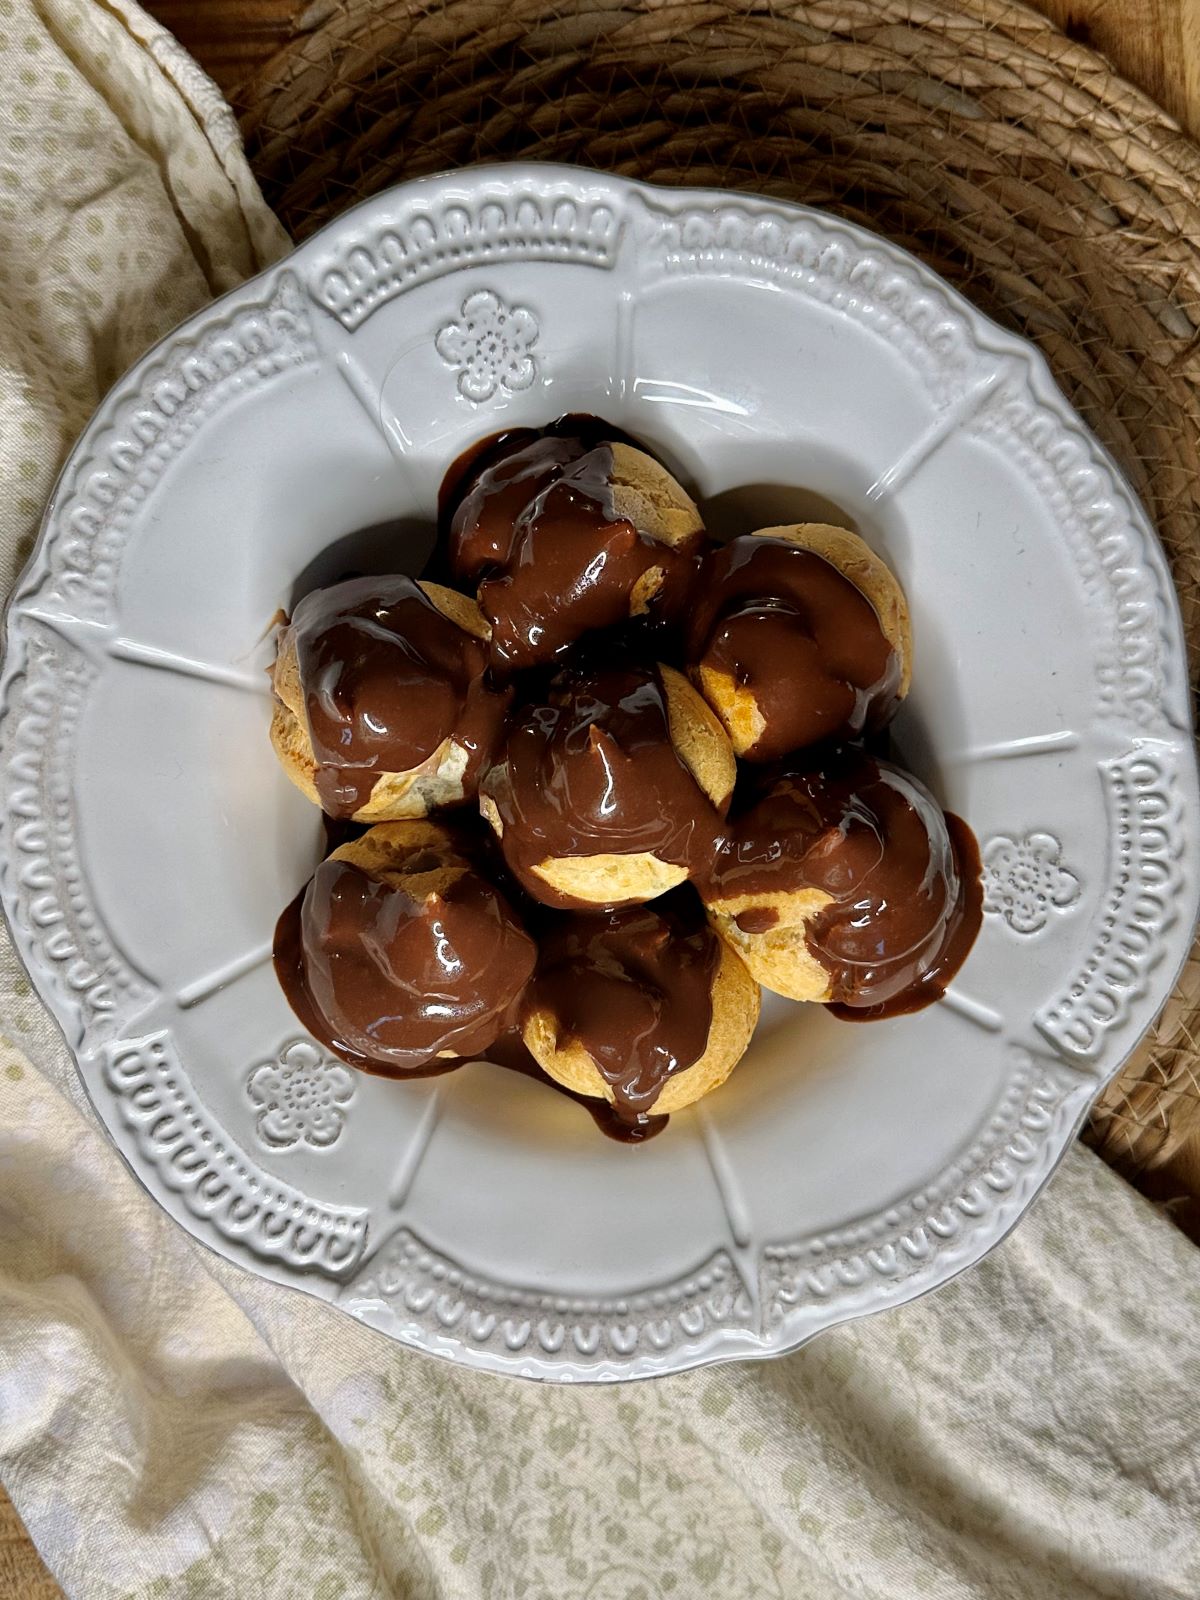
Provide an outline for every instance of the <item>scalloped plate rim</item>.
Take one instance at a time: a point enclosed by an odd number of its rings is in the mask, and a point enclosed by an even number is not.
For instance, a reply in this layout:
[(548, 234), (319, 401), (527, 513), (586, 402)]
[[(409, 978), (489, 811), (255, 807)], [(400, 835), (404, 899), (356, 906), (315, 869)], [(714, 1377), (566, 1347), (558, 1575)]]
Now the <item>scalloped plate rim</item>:
[[(1186, 671), (1179, 651), (1183, 625), (1179, 599), (1158, 533), (1116, 460), (1070, 406), (1040, 349), (998, 324), (904, 248), (858, 224), (813, 207), (746, 192), (646, 184), (585, 167), (547, 163), (496, 163), (426, 175), (361, 200), (277, 261), (184, 319), (149, 347), (100, 400), (67, 455), (46, 504), (33, 547), (2, 607), (3, 661), (0, 665), (0, 717), (8, 718), (10, 684), (26, 660), (27, 640), (13, 629), (14, 616), (45, 569), (45, 558), (68, 475), (88, 458), (81, 449), (136, 392), (139, 379), (183, 331), (263, 292), (282, 274), (315, 254), (351, 222), (402, 198), (411, 199), (458, 181), (471, 185), (489, 180), (587, 181), (670, 205), (738, 205), (750, 212), (812, 218), (820, 227), (838, 229), (880, 251), (960, 312), (982, 349), (1021, 361), (1036, 399), (1106, 467), (1133, 523), (1143, 532), (1160, 608), (1160, 630), (1170, 643), (1162, 707), (1189, 755), (1184, 776), (1195, 782), (1194, 734)], [(976, 1228), (962, 1259), (913, 1290), (903, 1278), (874, 1305), (846, 1309), (784, 1343), (771, 1345), (769, 1331), (747, 1329), (733, 1336), (749, 1348), (706, 1349), (713, 1336), (706, 1330), (695, 1347), (678, 1347), (659, 1358), (639, 1356), (625, 1366), (615, 1359), (588, 1368), (552, 1367), (536, 1358), (507, 1360), (455, 1338), (428, 1344), (401, 1328), (384, 1329), (357, 1313), (349, 1313), (397, 1343), (475, 1369), (551, 1382), (637, 1381), (736, 1360), (767, 1359), (799, 1349), (821, 1331), (919, 1299), (960, 1275), (1005, 1240), (1046, 1188), (1103, 1088), (1116, 1077), (1153, 1022), (1153, 1015), (1115, 1049), (1111, 1068), (1079, 1078), (1062, 1099), (1078, 1103), (1047, 1167), (1025, 1192), (1018, 1183), (1016, 1203), (1006, 1195), (995, 1212), (1011, 1207), (1001, 1226)], [(313, 1273), (301, 1279), (282, 1264), (213, 1237), (176, 1214), (182, 1207), (122, 1145), (83, 1070), (83, 1061), (99, 1053), (72, 1042), (65, 1017), (56, 1009), (51, 974), (40, 967), (11, 906), (7, 885), (14, 861), (7, 847), (10, 826), (6, 815), (0, 823), (3, 914), (21, 965), (71, 1055), (79, 1079), (105, 1134), (139, 1184), (201, 1245), (247, 1272), (333, 1304), (345, 1283)], [(1181, 904), (1175, 960), (1155, 966), (1150, 984), (1156, 1011), (1184, 968), (1200, 917), (1200, 892), (1193, 886), (1190, 905)]]

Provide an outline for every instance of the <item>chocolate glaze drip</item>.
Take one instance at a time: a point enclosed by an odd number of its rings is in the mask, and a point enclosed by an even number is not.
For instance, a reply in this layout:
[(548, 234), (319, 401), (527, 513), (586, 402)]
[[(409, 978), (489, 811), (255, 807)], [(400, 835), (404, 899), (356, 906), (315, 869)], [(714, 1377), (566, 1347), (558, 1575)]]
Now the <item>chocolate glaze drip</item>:
[(535, 967), (537, 948), (498, 889), (452, 851), (422, 845), (379, 877), (348, 861), (328, 858), (278, 922), (274, 947), (275, 971), (288, 1000), (305, 1027), (339, 1056), (363, 1070), (393, 1076), (448, 1069), (460, 1058), (481, 1055), (511, 1021), (512, 1009)]
[[(275, 970), (284, 993), (305, 1030), (358, 1070), (394, 1077), (421, 1078), (452, 1072), (472, 1059), (521, 1073), (585, 1109), (604, 1136), (621, 1143), (640, 1143), (656, 1136), (668, 1125), (668, 1116), (640, 1115), (632, 1121), (622, 1118), (610, 1102), (579, 1094), (549, 1076), (528, 1051), (515, 1022), (520, 1003), (514, 1000), (503, 1014), (498, 1035), (483, 1052), (438, 1059), (398, 1070), (392, 1063), (354, 1049), (344, 1036), (349, 1030), (333, 1026), (317, 1008), (308, 989), (303, 939), (306, 888), (285, 909), (277, 924), (274, 943)], [(379, 987), (375, 988), (374, 1010), (379, 1009)]]
[[(501, 814), (508, 867), (540, 902), (570, 906), (530, 871), (548, 858), (650, 852), (729, 896), (818, 887), (833, 900), (806, 928), (809, 948), (830, 974), (834, 1015), (860, 1021), (917, 1009), (938, 998), (968, 953), (981, 921), (979, 853), (968, 827), (940, 810), (917, 781), (858, 747), (826, 748), (753, 774), (740, 819), (726, 827), (672, 747), (661, 673), (613, 647), (618, 637), (646, 655), (648, 636), (628, 625), (629, 593), (644, 571), (661, 566), (667, 584), (652, 608), (654, 657), (674, 660), (660, 622), (681, 615), (704, 541), (674, 553), (614, 515), (611, 443), (626, 436), (597, 418), (566, 417), (546, 428), (501, 434), (472, 449), (446, 474), (441, 505), (442, 552), (457, 582), (482, 583), (499, 641), (494, 651), (450, 623), (408, 578), (361, 578), (305, 598), (292, 619), (323, 804), (333, 817), (348, 818), (367, 799), (380, 773), (419, 767), (451, 733), (470, 751), (467, 794), (499, 748), (509, 698), (490, 684), (485, 668), (547, 667), (484, 786)], [(328, 859), (279, 920), (274, 954), (279, 981), (305, 1028), (355, 1067), (396, 1077), (433, 1075), (482, 1058), (535, 1078), (583, 1106), (607, 1135), (637, 1143), (667, 1124), (651, 1110), (668, 1078), (694, 1064), (706, 1049), (719, 951), (690, 890), (676, 890), (647, 906), (566, 916), (529, 902), (468, 826), (455, 829), (463, 854), (429, 847), (383, 873)], [(754, 761), (848, 732), (881, 747), (902, 671), (868, 599), (819, 555), (749, 535), (707, 556), (687, 653), (752, 690), (767, 722)], [(580, 1042), (613, 1092), (614, 1103), (576, 1094), (547, 1076), (524, 1048), (518, 1025), (533, 1004), (553, 1011), (561, 1039)], [(765, 933), (779, 921), (775, 907), (751, 904), (736, 919), (746, 933)], [(329, 847), (358, 835), (359, 825), (332, 820)], [(434, 902), (411, 879), (422, 872), (441, 874)], [(569, 646), (574, 666), (549, 676)]]
[[(642, 1143), (662, 1132), (670, 1119), (665, 1115), (640, 1114), (632, 1121), (622, 1117), (611, 1102), (577, 1093), (550, 1077), (527, 1050), (520, 1031), (521, 996), (517, 996), (500, 1015), (498, 1035), (483, 1050), (449, 1058), (443, 1057), (397, 1071), (393, 1063), (359, 1051), (348, 1043), (349, 1028), (334, 1026), (315, 1004), (308, 986), (304, 912), (308, 889), (307, 885), (278, 918), (274, 942), (275, 971), (285, 995), (305, 1029), (352, 1066), (381, 1075), (419, 1078), (444, 1074), (474, 1060), (521, 1073), (582, 1107), (605, 1136), (619, 1143)], [(501, 906), (517, 911), (520, 924), (536, 936), (553, 914), (524, 896), (517, 884), (508, 880), (502, 862), (496, 859), (485, 829), (476, 834), (460, 828), (456, 834), (465, 853), (498, 889)], [(324, 817), (327, 855), (368, 831), (363, 825)], [(360, 992), (357, 1032), (361, 1033), (381, 1008), (382, 978), (369, 975), (370, 997)], [(519, 950), (518, 974), (525, 969), (525, 953)]]
[(611, 443), (616, 431), (595, 419), (567, 418), (545, 430), (522, 430), (500, 437), (466, 468), (452, 467), (441, 497), (447, 510), (449, 563), (458, 582), (478, 585), (478, 604), (492, 625), (491, 660), (496, 669), (507, 672), (557, 660), (584, 634), (629, 622), (631, 592), (644, 576), (656, 569), (662, 580), (648, 610), (657, 619), (676, 615), (694, 579), (702, 536), (677, 549), (656, 541), (617, 513), (613, 500)]
[(978, 844), (970, 827), (954, 813), (943, 813), (958, 874), (960, 894), (935, 954), (917, 978), (890, 998), (868, 1006), (844, 1002), (830, 1004), (829, 1011), (841, 1020), (858, 1022), (880, 1020), (921, 1010), (941, 998), (970, 953), (982, 920), (982, 868)]
[[(475, 442), (456, 458), (445, 474), (439, 490), (438, 511), (439, 544), (449, 549), (458, 547), (451, 530), (459, 507), (484, 473), (527, 446), (546, 439), (574, 441), (583, 449), (620, 442), (646, 452), (647, 447), (614, 424), (588, 413), (568, 413), (538, 428), (523, 427), (499, 431)], [(488, 565), (496, 564), (497, 559), (481, 551), (481, 559), (475, 570), (463, 575), (469, 581), (474, 581)]]
[(559, 1044), (578, 1043), (586, 1050), (613, 1096), (613, 1110), (621, 1123), (639, 1127), (647, 1117), (668, 1079), (695, 1064), (706, 1051), (712, 1020), (712, 988), (720, 958), (719, 941), (709, 927), (693, 894), (683, 889), (658, 899), (654, 904), (597, 915), (577, 915), (556, 920), (542, 939), (537, 973), (525, 996), (524, 1011), (548, 1010), (555, 1019)]
[(481, 769), (499, 742), (509, 698), (486, 681), (487, 646), (441, 613), (411, 578), (395, 576), (353, 579), (310, 594), (297, 604), (291, 622), (310, 737), (317, 762), (315, 781), (323, 809), (333, 817), (349, 817), (367, 802), (381, 773), (404, 773), (424, 763), (450, 735), (469, 753), (464, 792), (472, 795)]
[(619, 1143), (640, 1144), (656, 1136), (666, 1128), (670, 1119), (668, 1115), (642, 1114), (631, 1121), (621, 1117), (614, 1104), (605, 1099), (582, 1095), (553, 1079), (537, 1062), (527, 1049), (519, 1032), (511, 1030), (502, 1035), (489, 1049), (485, 1058), (488, 1063), (529, 1077), (578, 1105), (588, 1113), (601, 1133)]
[(368, 829), (368, 824), (357, 823), (349, 819), (331, 817), (327, 812), (321, 812), (321, 821), (324, 846), (323, 855), (328, 856), (343, 845), (363, 836)]
[(850, 736), (882, 726), (896, 711), (903, 663), (883, 633), (877, 613), (865, 595), (824, 557), (777, 539), (746, 534), (711, 552), (703, 562), (688, 640), (689, 662), (731, 675), (738, 687), (751, 690), (766, 723), (757, 742), (745, 755), (752, 761), (773, 760), (821, 740)]
[[(858, 750), (847, 747), (790, 767), (766, 781), (761, 794), (733, 827), (711, 875), (713, 889), (727, 897), (817, 889), (833, 898), (808, 924), (805, 937), (810, 951), (828, 972), (835, 1013), (864, 1019), (918, 1009), (938, 999), (971, 948), (981, 917), (979, 859), (969, 830), (957, 819), (947, 819), (917, 779)], [(766, 908), (749, 907), (737, 920), (747, 932), (767, 931)]]
[(486, 774), (482, 792), (495, 802), (503, 827), (502, 846), (507, 864), (528, 894), (547, 904), (571, 909), (577, 902), (558, 894), (532, 870), (548, 860), (603, 854), (652, 853), (664, 862), (698, 872), (711, 861), (721, 830), (721, 815), (703, 792), (671, 743), (665, 692), (656, 667), (620, 667), (588, 674), (566, 671), (554, 678), (546, 696), (525, 706), (515, 715), (502, 759)]
[(752, 906), (739, 913), (734, 920), (741, 931), (750, 934), (759, 934), (767, 932), (779, 922), (779, 913), (775, 908), (767, 906), (757, 907)]

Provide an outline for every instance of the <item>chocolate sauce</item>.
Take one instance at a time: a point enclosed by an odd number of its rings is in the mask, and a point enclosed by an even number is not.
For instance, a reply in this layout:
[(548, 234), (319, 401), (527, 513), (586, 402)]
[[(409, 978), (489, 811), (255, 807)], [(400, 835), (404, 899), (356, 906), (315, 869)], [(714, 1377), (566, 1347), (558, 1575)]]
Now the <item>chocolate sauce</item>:
[(734, 920), (739, 929), (748, 934), (764, 934), (779, 923), (779, 913), (775, 908), (766, 906), (759, 907), (751, 906), (737, 915)]
[(323, 842), (323, 856), (329, 856), (336, 850), (362, 836), (367, 830), (368, 825), (354, 822), (346, 818), (336, 818), (323, 811), (321, 815)]
[[(476, 441), (456, 458), (443, 477), (438, 496), (439, 543), (451, 553), (450, 569), (462, 581), (473, 585), (486, 571), (505, 565), (513, 532), (500, 521), (500, 550), (484, 541), (477, 543), (466, 536), (485, 505), (478, 493), (480, 480), (495, 469), (501, 474), (497, 488), (509, 472), (520, 473), (520, 468), (506, 465), (515, 456), (541, 441), (560, 441), (564, 449), (563, 462), (577, 459), (581, 454), (598, 446), (624, 443), (647, 454), (646, 446), (617, 426), (591, 414), (568, 413), (540, 427), (503, 430)], [(527, 501), (523, 500), (511, 510), (513, 522)], [(466, 497), (473, 496), (471, 508), (458, 515)], [(491, 506), (489, 520), (493, 520), (496, 508)]]
[(618, 1143), (637, 1144), (645, 1142), (661, 1133), (669, 1123), (669, 1115), (641, 1114), (632, 1121), (622, 1118), (614, 1105), (607, 1100), (580, 1094), (554, 1079), (540, 1066), (524, 1044), (519, 1032), (514, 1030), (504, 1034), (490, 1047), (484, 1059), (490, 1064), (519, 1073), (536, 1081), (578, 1105), (588, 1113), (601, 1133)]
[(423, 1078), (453, 1072), (473, 1059), (523, 1074), (582, 1107), (605, 1136), (617, 1142), (637, 1144), (654, 1137), (667, 1126), (668, 1116), (642, 1115), (631, 1121), (622, 1118), (609, 1101), (581, 1095), (549, 1076), (528, 1051), (513, 1020), (519, 1003), (515, 1000), (504, 1015), (502, 1029), (483, 1054), (437, 1059), (401, 1070), (354, 1049), (342, 1035), (346, 1030), (333, 1027), (315, 1006), (307, 984), (303, 944), (303, 912), (307, 885), (278, 918), (274, 942), (274, 962), (279, 983), (303, 1028), (355, 1068), (374, 1074), (408, 1078)]
[[(586, 442), (581, 438), (524, 429), (501, 435), (480, 452), (449, 521), (448, 547), (451, 569), (458, 581), (474, 587), (481, 579), (505, 571), (514, 557), (518, 521), (532, 500), (560, 479), (565, 471), (577, 465), (590, 451), (603, 447), (600, 441)], [(452, 498), (444, 484), (441, 499)]]
[(576, 915), (557, 920), (541, 939), (538, 969), (523, 1002), (525, 1013), (544, 1008), (554, 1017), (559, 1044), (578, 1043), (586, 1050), (613, 1096), (613, 1109), (620, 1122), (636, 1127), (648, 1116), (668, 1080), (697, 1062), (706, 1050), (712, 1021), (712, 988), (720, 958), (718, 942), (691, 891), (679, 891), (648, 905), (597, 915)]
[(702, 564), (688, 642), (689, 662), (731, 675), (737, 687), (751, 691), (766, 724), (745, 759), (770, 761), (822, 740), (849, 737), (881, 726), (896, 712), (903, 663), (884, 634), (874, 607), (857, 586), (820, 555), (774, 538), (746, 535), (712, 551)]
[(334, 817), (348, 818), (366, 803), (381, 773), (410, 771), (430, 758), (450, 735), (468, 752), (464, 794), (472, 795), (481, 769), (499, 742), (509, 698), (486, 679), (487, 645), (442, 615), (411, 578), (397, 576), (356, 578), (310, 594), (296, 605), (290, 627), (295, 646), (309, 732), (317, 764), (315, 781), (323, 809)]
[(515, 713), (502, 759), (487, 772), (481, 792), (495, 803), (503, 827), (502, 848), (509, 868), (527, 893), (546, 904), (571, 909), (578, 902), (553, 890), (533, 869), (549, 860), (596, 855), (648, 853), (693, 872), (705, 869), (712, 860), (721, 832), (721, 814), (706, 797), (671, 742), (665, 693), (657, 667), (630, 666), (585, 674), (568, 670), (558, 674), (544, 697)]
[[(677, 889), (649, 904), (565, 916), (545, 906), (572, 907), (532, 871), (547, 860), (650, 852), (725, 896), (817, 888), (832, 900), (806, 927), (807, 946), (829, 974), (834, 1015), (860, 1021), (916, 1010), (939, 998), (969, 952), (981, 919), (980, 856), (969, 827), (941, 810), (917, 781), (873, 753), (897, 702), (902, 667), (869, 600), (820, 555), (748, 534), (706, 556), (697, 586), (702, 534), (681, 551), (659, 544), (615, 512), (612, 443), (639, 444), (598, 418), (565, 417), (545, 428), (500, 433), (472, 448), (445, 475), (440, 506), (441, 561), (454, 581), (475, 587), (494, 632), (490, 646), (457, 628), (409, 578), (357, 578), (305, 597), (291, 621), (330, 851), (364, 831), (347, 820), (366, 801), (381, 773), (412, 771), (452, 736), (468, 751), (466, 798), (478, 784), (498, 808), (509, 879), (492, 840), (473, 841), (470, 822), (456, 826), (453, 844), (417, 846), (384, 871), (328, 858), (278, 921), (274, 952), (277, 977), (303, 1026), (356, 1068), (395, 1077), (431, 1076), (481, 1058), (536, 1079), (584, 1107), (607, 1136), (640, 1143), (667, 1125), (652, 1109), (669, 1079), (695, 1064), (707, 1047), (720, 946), (690, 889)], [(749, 758), (756, 763), (851, 734), (869, 747), (824, 745), (781, 766), (742, 772), (749, 795), (738, 820), (726, 825), (673, 748), (661, 672), (632, 653), (673, 661), (663, 620), (684, 627), (683, 605), (695, 591), (700, 602), (688, 622), (688, 660), (726, 673), (754, 695), (766, 725)], [(524, 1047), (519, 1025), (534, 1006), (552, 1012), (560, 1042), (581, 1044), (612, 1093), (614, 1102), (581, 1095), (550, 1078)], [(488, 674), (541, 666), (499, 758), (510, 698)], [(646, 618), (656, 636), (629, 629), (630, 593), (654, 567), (664, 580)], [(780, 921), (774, 906), (749, 904), (735, 919), (746, 934), (767, 933)]]
[(393, 1076), (449, 1069), (459, 1061), (442, 1059), (480, 1056), (511, 1021), (512, 1010), (535, 967), (537, 948), (500, 892), (452, 849), (420, 845), (379, 875), (344, 859), (327, 858), (277, 924), (274, 947), (275, 973), (303, 1026), (339, 1056), (362, 1070)]
[[(827, 971), (837, 1014), (868, 1018), (918, 1009), (938, 999), (969, 951), (980, 924), (979, 858), (966, 825), (946, 819), (930, 794), (911, 776), (850, 747), (790, 767), (766, 782), (762, 794), (733, 827), (710, 876), (713, 889), (727, 897), (816, 889), (832, 899), (805, 927), (808, 949)], [(738, 919), (754, 917), (759, 908), (752, 907)]]
[(891, 998), (870, 1006), (833, 1003), (827, 1009), (840, 1020), (857, 1022), (881, 1020), (918, 1011), (940, 999), (968, 956), (978, 933), (982, 917), (982, 868), (978, 844), (970, 827), (954, 813), (943, 813), (959, 879), (960, 895), (947, 925), (940, 947), (930, 964), (910, 985)]
[(615, 511), (611, 431), (586, 419), (564, 419), (580, 426), (573, 432), (561, 423), (533, 433), (525, 429), (503, 437), (468, 468), (466, 485), (460, 468), (453, 468), (442, 501), (458, 500), (449, 518), (449, 563), (459, 583), (478, 584), (478, 604), (492, 626), (491, 659), (495, 669), (505, 673), (559, 660), (582, 635), (629, 622), (634, 588), (651, 573), (659, 582), (645, 602), (647, 614), (659, 619), (677, 615), (694, 579), (702, 535), (675, 549), (654, 539)]

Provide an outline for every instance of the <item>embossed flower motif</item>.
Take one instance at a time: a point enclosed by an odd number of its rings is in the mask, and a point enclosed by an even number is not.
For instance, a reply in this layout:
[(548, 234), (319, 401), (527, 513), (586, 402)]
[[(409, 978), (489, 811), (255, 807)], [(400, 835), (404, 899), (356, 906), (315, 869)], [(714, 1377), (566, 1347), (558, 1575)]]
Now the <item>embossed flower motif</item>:
[(435, 341), (437, 352), (448, 365), (458, 371), (458, 389), (466, 398), (478, 403), (490, 400), (498, 388), (508, 391), (524, 390), (533, 383), (537, 370), (536, 358), (529, 354), (539, 335), (539, 326), (532, 312), (523, 306), (508, 306), (491, 290), (480, 290), (468, 296), (461, 305), (460, 320), (447, 323), (438, 330)]
[(1052, 835), (1035, 831), (1018, 840), (1001, 834), (990, 841), (983, 852), (984, 884), (983, 911), (1001, 915), (1015, 932), (1026, 935), (1036, 933), (1046, 925), (1050, 909), (1065, 910), (1080, 897), (1080, 881), (1061, 864), (1061, 845)]
[(302, 1142), (321, 1149), (332, 1145), (341, 1133), (345, 1118), (344, 1107), (353, 1099), (355, 1084), (349, 1069), (332, 1061), (311, 1042), (296, 1039), (283, 1047), (274, 1061), (260, 1063), (251, 1071), (246, 1087), (250, 1100), (260, 1107), (256, 1126), (263, 1141), (276, 1148), (288, 1148)]

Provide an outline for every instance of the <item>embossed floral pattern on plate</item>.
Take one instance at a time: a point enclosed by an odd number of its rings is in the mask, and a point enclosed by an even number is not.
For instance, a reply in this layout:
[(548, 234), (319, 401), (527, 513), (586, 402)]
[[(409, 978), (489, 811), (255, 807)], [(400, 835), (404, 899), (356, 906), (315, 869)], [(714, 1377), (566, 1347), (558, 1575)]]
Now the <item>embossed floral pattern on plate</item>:
[(530, 388), (537, 374), (537, 360), (531, 353), (540, 333), (537, 320), (529, 309), (519, 305), (507, 306), (493, 290), (480, 290), (466, 297), (461, 306), (459, 319), (445, 324), (438, 330), (435, 342), (438, 353), (447, 364), (458, 372), (458, 390), (467, 399), (480, 404), (491, 399), (498, 390), (512, 392)]
[(1037, 933), (1045, 927), (1052, 911), (1065, 911), (1078, 901), (1081, 892), (1078, 878), (1062, 864), (1062, 846), (1054, 836), (1043, 832), (1032, 832), (1018, 839), (1003, 835), (996, 836), (987, 843), (982, 854), (984, 874), (984, 912), (1000, 915), (1014, 932), (1025, 935)]
[(280, 1150), (304, 1143), (315, 1148), (325, 1148), (337, 1142), (345, 1121), (345, 1109), (355, 1096), (355, 1075), (339, 1062), (334, 1061), (309, 1040), (297, 1039), (283, 1046), (275, 1060), (255, 1065), (247, 1080), (247, 1095), (259, 1109), (256, 1129), (265, 1143)]
[[(649, 189), (594, 173), (517, 165), (432, 178), (377, 196), (166, 339), (113, 389), (67, 464), (41, 540), (11, 602), (0, 711), (0, 891), (18, 949), (75, 1052), (97, 1110), (146, 1187), (201, 1241), (266, 1277), (307, 1290), (417, 1348), (487, 1370), (561, 1381), (625, 1380), (793, 1348), (824, 1328), (935, 1288), (1001, 1239), (1047, 1179), (1093, 1097), (1155, 1014), (1187, 945), (1198, 896), (1197, 780), (1187, 727), (1186, 672), (1167, 568), (1141, 509), (1030, 347), (988, 322), (912, 257), (840, 219), (750, 196)], [(316, 820), (271, 758), (262, 625), (331, 540), (433, 509), (447, 464), (487, 433), (586, 408), (653, 442), (710, 496), (794, 483), (838, 501), (900, 568), (923, 615), (911, 703), (945, 800), (981, 832), (989, 916), (976, 950), (940, 1006), (884, 1028), (843, 1029), (812, 1007), (766, 1016), (761, 1050), (718, 1095), (637, 1152), (605, 1146), (581, 1112), (512, 1074), (486, 1081), (482, 1069), (403, 1085), (355, 1076), (300, 1032), (271, 974), (271, 928), (318, 858)], [(163, 735), (132, 746), (124, 730), (141, 719)]]

